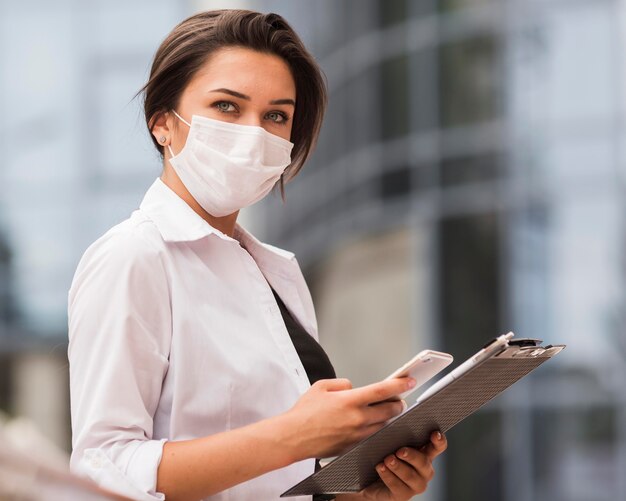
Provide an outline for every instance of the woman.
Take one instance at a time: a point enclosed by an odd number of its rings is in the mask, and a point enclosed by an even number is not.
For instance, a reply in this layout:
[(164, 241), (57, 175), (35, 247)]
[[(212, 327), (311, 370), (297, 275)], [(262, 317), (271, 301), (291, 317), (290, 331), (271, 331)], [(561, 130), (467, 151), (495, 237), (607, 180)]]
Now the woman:
[[(239, 209), (253, 203), (297, 174), (312, 150), (320, 128), (326, 100), (325, 87), (317, 65), (287, 23), (279, 15), (236, 10), (203, 12), (180, 23), (158, 48), (144, 94), (147, 126), (163, 159), (163, 173), (148, 190), (138, 210), (91, 245), (82, 257), (69, 292), (69, 354), (73, 441), (71, 469), (133, 499), (155, 500), (230, 499), (272, 499), (315, 470), (315, 458), (333, 456), (375, 431), (403, 410), (400, 401), (382, 402), (414, 385), (408, 377), (354, 389), (346, 379), (336, 379), (331, 365), (317, 341), (317, 330), (311, 297), (293, 254), (260, 242), (236, 223)], [(338, 499), (401, 500), (424, 491), (433, 474), (431, 461), (446, 448), (445, 437), (434, 433), (432, 443), (419, 451), (405, 447), (377, 466), (381, 480), (358, 494), (340, 495)]]

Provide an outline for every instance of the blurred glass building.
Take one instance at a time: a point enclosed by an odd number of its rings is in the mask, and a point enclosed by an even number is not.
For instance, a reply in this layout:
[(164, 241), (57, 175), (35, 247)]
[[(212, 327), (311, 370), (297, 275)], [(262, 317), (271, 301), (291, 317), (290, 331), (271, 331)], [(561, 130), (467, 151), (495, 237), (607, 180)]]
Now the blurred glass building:
[(154, 51), (171, 27), (190, 12), (190, 5), (157, 0), (93, 2), (29, 0), (24, 2), (4, 0), (0, 17), (0, 146), (4, 155), (0, 167), (0, 370), (0, 405), (9, 415), (30, 417), (53, 442), (69, 450), (70, 432), (67, 368), (67, 293), (78, 260), (89, 244), (139, 205), (143, 193), (160, 172), (159, 160), (145, 131), (138, 100), (132, 98), (146, 80)]
[(624, 206), (626, 202), (626, 0), (305, 0), (78, 2), (6, 1), (0, 19), (0, 149), (0, 302), (0, 408), (14, 415), (28, 415), (57, 443), (69, 447), (66, 342), (66, 294), (78, 259), (91, 242), (137, 207), (145, 190), (160, 172), (159, 160), (146, 133), (138, 101), (131, 99), (145, 81), (156, 46), (179, 20), (203, 8), (243, 7), (278, 12), (288, 19), (318, 59), (328, 78), (330, 101), (317, 152), (298, 178), (286, 187), (287, 203), (274, 196), (241, 213), (246, 225), (262, 239), (295, 252), (314, 295), (322, 341), (339, 373), (359, 385), (380, 380), (422, 348), (446, 350), (462, 361), (495, 335), (506, 331), (568, 345), (567, 351), (448, 433), (450, 449), (438, 462), (435, 483), (422, 500), (592, 501), (626, 499), (626, 306)]

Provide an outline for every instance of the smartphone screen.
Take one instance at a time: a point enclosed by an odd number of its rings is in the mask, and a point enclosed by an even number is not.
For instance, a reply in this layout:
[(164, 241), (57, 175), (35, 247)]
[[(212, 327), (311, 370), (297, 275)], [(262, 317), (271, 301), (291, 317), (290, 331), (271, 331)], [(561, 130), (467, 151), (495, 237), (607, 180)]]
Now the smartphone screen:
[(416, 386), (392, 399), (394, 400), (403, 399), (428, 381), (446, 367), (452, 363), (453, 359), (452, 355), (446, 353), (430, 350), (424, 350), (410, 360), (391, 374), (386, 379), (410, 376), (416, 380)]

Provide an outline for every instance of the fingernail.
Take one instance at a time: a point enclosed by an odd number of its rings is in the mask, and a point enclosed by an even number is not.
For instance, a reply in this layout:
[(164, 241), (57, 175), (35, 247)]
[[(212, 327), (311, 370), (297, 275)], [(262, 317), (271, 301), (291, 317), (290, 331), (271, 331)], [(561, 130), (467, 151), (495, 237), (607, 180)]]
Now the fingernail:
[(383, 464), (379, 464), (381, 465), (377, 465), (379, 466), (377, 467), (379, 472), (384, 472), (386, 469), (384, 465)]
[(391, 457), (388, 461), (389, 466), (395, 466), (396, 462), (395, 458)]
[(402, 411), (403, 413), (407, 408), (408, 406), (405, 400), (401, 400), (403, 408)]
[(416, 383), (416, 380), (412, 378), (409, 378), (409, 382), (408, 380), (407, 385), (408, 388), (412, 388), (415, 387)]
[(436, 432), (435, 435), (436, 440), (440, 441), (441, 439), (442, 441), (442, 434), (440, 432)]
[(407, 457), (408, 455), (408, 450), (406, 449), (401, 449), (400, 454), (401, 457)]

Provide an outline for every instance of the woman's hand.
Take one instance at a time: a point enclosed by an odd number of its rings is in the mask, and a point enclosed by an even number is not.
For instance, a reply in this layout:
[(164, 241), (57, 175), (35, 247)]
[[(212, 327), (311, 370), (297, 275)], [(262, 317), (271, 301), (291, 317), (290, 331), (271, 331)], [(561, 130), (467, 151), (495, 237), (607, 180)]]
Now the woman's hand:
[(386, 501), (404, 501), (424, 492), (434, 475), (432, 460), (447, 449), (447, 440), (440, 432), (434, 432), (431, 436), (431, 443), (418, 450), (406, 447), (399, 449), (395, 454), (387, 456), (376, 468), (381, 479), (357, 494), (337, 495), (337, 501), (367, 500)]
[(396, 378), (354, 389), (348, 379), (331, 379), (317, 381), (296, 403), (285, 415), (287, 428), (283, 430), (284, 439), (293, 452), (294, 461), (315, 457), (319, 458), (337, 455), (350, 446), (377, 431), (384, 426), (385, 422), (401, 413), (405, 404), (401, 401), (383, 402), (391, 397), (398, 395), (415, 386), (415, 380), (411, 378)]

